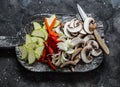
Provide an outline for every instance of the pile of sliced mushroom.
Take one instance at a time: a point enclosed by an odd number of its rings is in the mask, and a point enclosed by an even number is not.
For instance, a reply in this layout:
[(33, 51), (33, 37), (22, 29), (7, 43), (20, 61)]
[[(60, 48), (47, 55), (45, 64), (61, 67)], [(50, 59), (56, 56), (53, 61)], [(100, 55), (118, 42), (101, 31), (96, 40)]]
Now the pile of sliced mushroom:
[[(102, 52), (102, 51), (99, 46), (99, 44), (96, 39), (93, 33), (94, 29), (90, 29), (91, 24), (90, 26), (91, 21), (93, 24), (94, 20), (93, 18), (89, 18), (87, 19), (83, 22), (82, 20), (72, 19), (72, 20), (67, 22), (63, 24), (65, 26), (61, 27), (59, 26), (53, 30), (57, 31), (56, 32), (60, 34), (60, 35), (59, 39), (63, 41), (61, 43), (60, 41), (57, 45), (59, 49), (59, 52), (56, 54), (52, 54), (52, 62), (54, 65), (59, 67), (62, 68), (66, 66), (70, 66), (69, 67), (73, 66), (72, 69), (72, 71), (74, 66), (75, 68), (75, 64), (76, 65), (81, 61), (85, 63), (89, 63), (93, 61), (94, 57), (95, 56), (99, 56)], [(96, 25), (95, 23), (93, 27), (95, 28), (95, 24)]]

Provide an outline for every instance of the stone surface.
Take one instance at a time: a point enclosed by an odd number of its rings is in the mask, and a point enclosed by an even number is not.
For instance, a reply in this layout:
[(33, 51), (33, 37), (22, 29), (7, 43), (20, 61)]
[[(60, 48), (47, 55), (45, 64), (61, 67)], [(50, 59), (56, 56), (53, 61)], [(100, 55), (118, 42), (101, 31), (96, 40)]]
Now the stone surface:
[(38, 13), (59, 13), (72, 14), (76, 14), (77, 12), (76, 3), (78, 3), (84, 8), (87, 13), (93, 13), (97, 15), (104, 23), (105, 29), (105, 38), (108, 45), (110, 49), (110, 56), (104, 55), (104, 61), (100, 67), (93, 71), (85, 73), (35, 73), (28, 71), (21, 66), (18, 62), (15, 55), (14, 49), (0, 49), (0, 87), (74, 87), (120, 87), (120, 55), (119, 57), (120, 51), (120, 29), (119, 27), (120, 23), (119, 18), (120, 20), (120, 1), (118, 0), (43, 0), (0, 0), (0, 35), (9, 36), (15, 36), (20, 29), (24, 25), (25, 21), (26, 18)]

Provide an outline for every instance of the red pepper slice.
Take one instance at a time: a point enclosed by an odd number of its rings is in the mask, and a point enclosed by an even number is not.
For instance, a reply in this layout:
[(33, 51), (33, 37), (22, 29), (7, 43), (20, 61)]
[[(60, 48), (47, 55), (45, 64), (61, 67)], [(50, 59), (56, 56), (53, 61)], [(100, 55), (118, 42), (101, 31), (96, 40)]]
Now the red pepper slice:
[(51, 62), (49, 57), (47, 57), (48, 63), (50, 67), (54, 70), (56, 70), (56, 68)]
[(46, 49), (44, 49), (43, 54), (40, 59), (42, 61), (44, 61), (46, 57)]
[(50, 46), (48, 46), (48, 50), (50, 54), (53, 54), (54, 51), (53, 50)]

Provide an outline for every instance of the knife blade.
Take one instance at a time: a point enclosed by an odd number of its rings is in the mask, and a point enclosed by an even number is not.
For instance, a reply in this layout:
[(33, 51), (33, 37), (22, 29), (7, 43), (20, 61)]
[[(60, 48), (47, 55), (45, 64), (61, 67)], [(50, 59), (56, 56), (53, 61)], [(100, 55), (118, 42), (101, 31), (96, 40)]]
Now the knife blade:
[(84, 22), (86, 18), (88, 18), (87, 14), (85, 13), (79, 4), (77, 4), (78, 11), (80, 15), (83, 20)]

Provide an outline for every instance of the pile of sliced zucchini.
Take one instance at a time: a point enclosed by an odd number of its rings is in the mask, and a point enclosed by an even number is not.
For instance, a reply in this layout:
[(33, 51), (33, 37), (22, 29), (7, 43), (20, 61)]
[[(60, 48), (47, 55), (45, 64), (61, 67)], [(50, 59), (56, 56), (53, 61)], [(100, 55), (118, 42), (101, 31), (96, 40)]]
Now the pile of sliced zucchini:
[(38, 22), (33, 22), (34, 29), (33, 30), (31, 34), (32, 35), (26, 34), (26, 40), (24, 45), (20, 46), (19, 45), (19, 49), (21, 53), (21, 59), (29, 62), (27, 63), (29, 64), (33, 64), (34, 63), (36, 59), (40, 59), (43, 53), (44, 48), (45, 46), (44, 45), (44, 41), (47, 40), (48, 36), (48, 34), (45, 28), (45, 26), (42, 27)]

